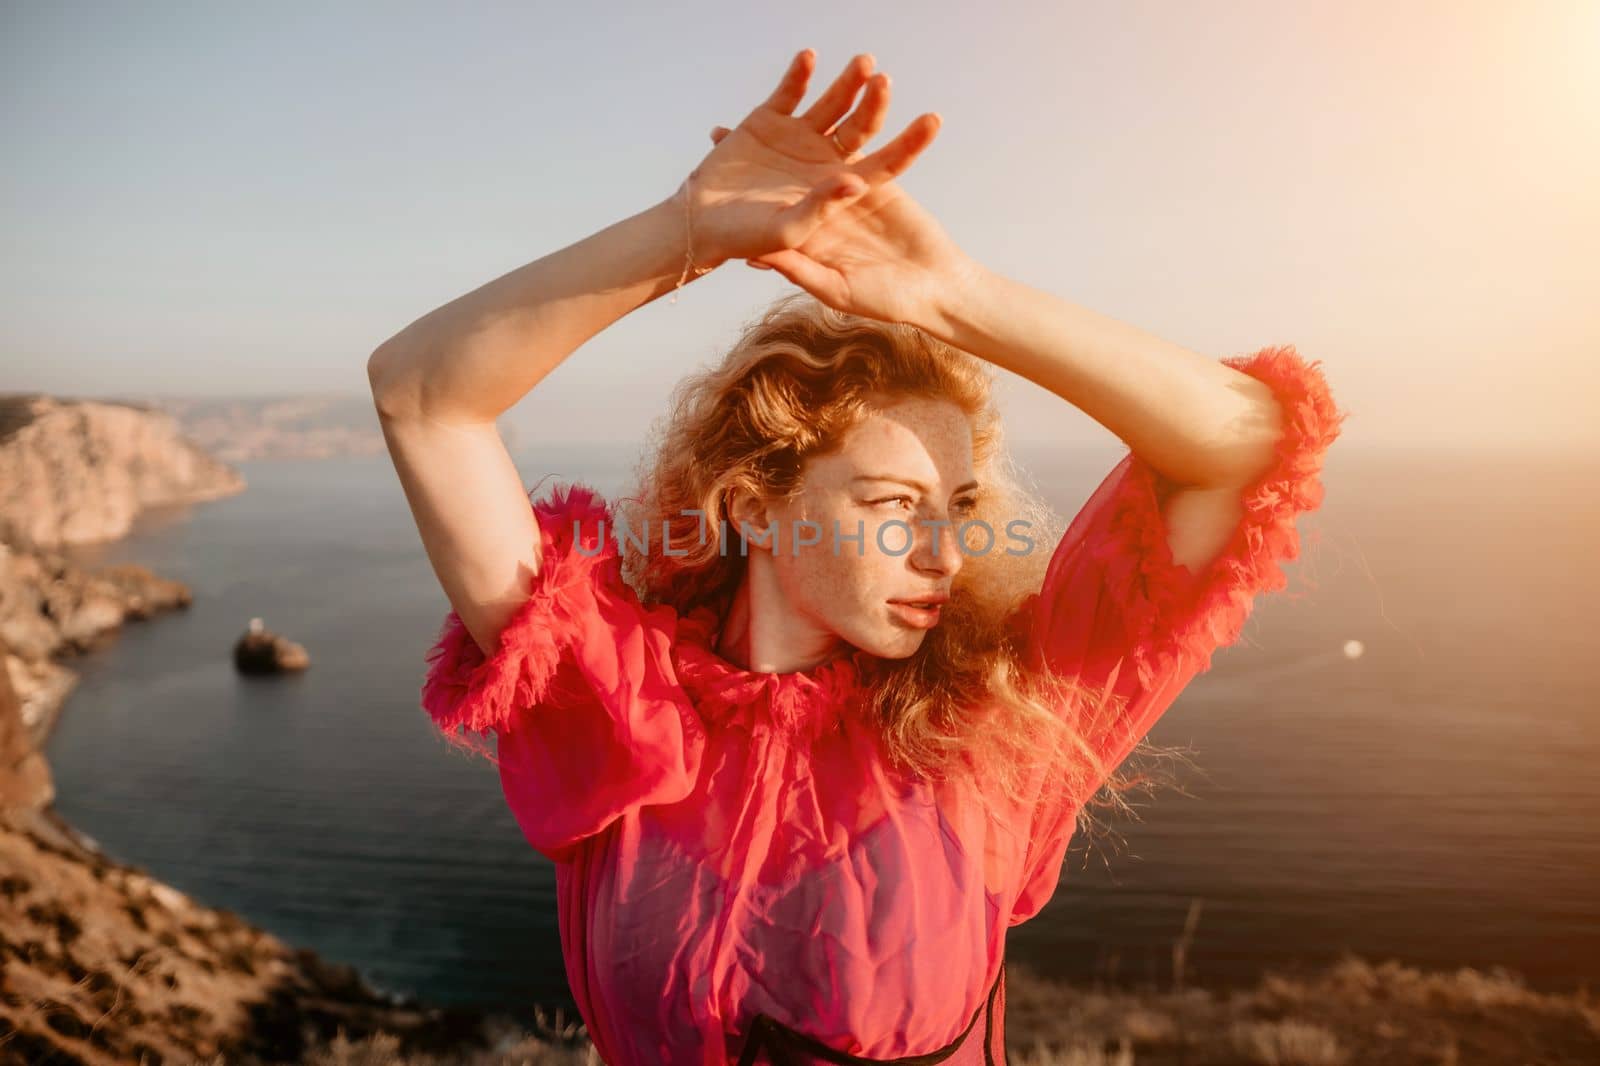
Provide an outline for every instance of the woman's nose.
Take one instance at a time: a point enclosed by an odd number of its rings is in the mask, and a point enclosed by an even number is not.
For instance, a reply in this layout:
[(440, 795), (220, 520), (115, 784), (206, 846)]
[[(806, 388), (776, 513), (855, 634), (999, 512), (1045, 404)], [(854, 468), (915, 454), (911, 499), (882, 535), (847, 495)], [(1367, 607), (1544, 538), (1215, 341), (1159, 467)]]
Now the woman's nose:
[(954, 576), (964, 563), (957, 537), (958, 522), (948, 519), (924, 519), (919, 521), (919, 530), (911, 562), (920, 570), (942, 575)]

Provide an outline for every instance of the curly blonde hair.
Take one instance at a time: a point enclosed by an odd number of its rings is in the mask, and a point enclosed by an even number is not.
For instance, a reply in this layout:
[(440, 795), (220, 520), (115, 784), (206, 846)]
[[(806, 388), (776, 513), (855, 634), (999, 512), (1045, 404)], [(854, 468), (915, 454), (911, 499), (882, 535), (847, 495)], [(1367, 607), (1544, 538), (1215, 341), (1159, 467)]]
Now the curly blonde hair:
[(1016, 554), (970, 545), (939, 625), (930, 630), (917, 652), (904, 660), (886, 660), (865, 713), (875, 725), (893, 765), (923, 778), (975, 773), (1014, 801), (1023, 802), (1044, 758), (1052, 787), (1068, 788), (1073, 796), (1128, 809), (1123, 793), (1152, 783), (1148, 775), (1115, 778), (1087, 741), (1115, 710), (1104, 693), (1087, 693), (1077, 679), (1023, 668), (1017, 609), (1040, 585), (1065, 524), (1039, 497), (1025, 490), (1005, 444), (988, 364), (907, 324), (885, 322), (836, 311), (803, 291), (777, 298), (747, 329), (719, 363), (680, 381), (635, 473), (638, 490), (617, 500), (618, 519), (632, 529), (664, 530), (662, 541), (685, 546), (671, 554), (650, 551), (627, 539), (622, 550), (624, 574), (644, 603), (669, 603), (681, 613), (709, 604), (723, 618), (748, 564), (739, 550), (726, 550), (721, 539), (734, 524), (727, 507), (736, 489), (773, 502), (800, 492), (808, 459), (836, 448), (850, 429), (885, 402), (912, 396), (954, 402), (971, 420), (974, 460), (982, 489), (969, 519), (1000, 531), (1018, 517), (1028, 522), (1034, 549)]

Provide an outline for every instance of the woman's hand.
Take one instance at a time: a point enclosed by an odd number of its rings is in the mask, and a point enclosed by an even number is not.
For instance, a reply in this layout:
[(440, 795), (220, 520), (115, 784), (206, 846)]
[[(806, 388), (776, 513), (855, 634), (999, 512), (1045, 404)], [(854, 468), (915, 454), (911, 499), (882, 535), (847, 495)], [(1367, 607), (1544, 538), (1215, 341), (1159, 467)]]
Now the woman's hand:
[(773, 269), (832, 308), (884, 321), (905, 323), (922, 328), (932, 328), (964, 288), (976, 284), (980, 268), (953, 243), (938, 222), (895, 183), (886, 181), (830, 217), (797, 246), (750, 259), (750, 266)]
[[(815, 57), (809, 48), (795, 57), (775, 92), (735, 129), (715, 128), (711, 136), (716, 145), (678, 191), (690, 197), (694, 256), (697, 266), (740, 257), (777, 271), (836, 309), (888, 321), (920, 322), (952, 286), (959, 285), (975, 269), (934, 220), (894, 183), (932, 141), (941, 123), (936, 113), (919, 116), (897, 138), (869, 156), (857, 158), (856, 152), (882, 128), (889, 98), (889, 77), (873, 73), (871, 54), (856, 56), (824, 94), (802, 117), (792, 114), (805, 94)], [(867, 92), (855, 112), (840, 122), (864, 84)]]

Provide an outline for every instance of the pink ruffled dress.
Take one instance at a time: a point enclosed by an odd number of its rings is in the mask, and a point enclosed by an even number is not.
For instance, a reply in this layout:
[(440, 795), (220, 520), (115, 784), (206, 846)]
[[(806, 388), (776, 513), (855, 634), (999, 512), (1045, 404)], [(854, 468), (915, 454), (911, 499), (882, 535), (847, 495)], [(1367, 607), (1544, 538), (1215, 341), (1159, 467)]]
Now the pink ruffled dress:
[[(879, 661), (858, 649), (790, 674), (750, 673), (715, 652), (720, 621), (708, 606), (680, 614), (668, 605), (644, 606), (624, 580), (607, 502), (580, 484), (532, 503), (543, 535), (542, 572), (487, 658), (451, 611), (429, 656), (421, 703), (444, 736), (496, 760), (505, 798), (529, 844), (554, 862), (566, 976), (598, 1053), (611, 1066), (793, 1062), (1004, 1062), (1004, 961), (1007, 929), (1037, 915), (1054, 893), (1079, 808), (1062, 790), (1039, 787), (1036, 801), (1004, 818), (956, 787), (907, 780), (887, 768), (880, 745), (855, 714)], [(1115, 765), (1127, 756), (1216, 650), (1237, 640), (1256, 594), (1286, 586), (1280, 562), (1298, 557), (1297, 515), (1321, 504), (1320, 463), (1342, 420), (1319, 370), (1287, 346), (1224, 361), (1271, 386), (1286, 418), (1273, 467), (1243, 493), (1244, 517), (1222, 554), (1197, 574), (1173, 562), (1160, 506), (1170, 484), (1130, 453), (1101, 482), (1055, 549), (1043, 587), (1018, 610), (1031, 664), (1070, 672), (1125, 698), (1126, 710), (1094, 741)]]

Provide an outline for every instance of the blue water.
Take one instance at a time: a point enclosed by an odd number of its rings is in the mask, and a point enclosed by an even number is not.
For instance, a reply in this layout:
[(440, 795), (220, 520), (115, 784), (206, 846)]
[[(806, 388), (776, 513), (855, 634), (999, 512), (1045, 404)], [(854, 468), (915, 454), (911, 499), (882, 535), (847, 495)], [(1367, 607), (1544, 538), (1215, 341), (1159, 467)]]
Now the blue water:
[[(1290, 569), (1292, 594), (1262, 598), (1241, 642), (1221, 652), (1153, 731), (1154, 743), (1185, 746), (1198, 767), (1092, 850), (1075, 845), (1058, 895), (1039, 918), (1011, 932), (1009, 955), (1053, 977), (1164, 981), (1192, 899), (1202, 903), (1187, 976), (1219, 987), (1250, 981), (1265, 970), (1329, 961), (1344, 950), (1431, 967), (1506, 965), (1537, 987), (1568, 990), (1600, 972), (1600, 720), (1592, 610), (1600, 598), (1596, 459), (1343, 452), (1329, 458), (1325, 507), (1300, 522), (1307, 550)], [(437, 1002), (485, 1004), (527, 1016), (533, 1003), (570, 1007), (560, 954), (551, 866), (522, 842), (491, 768), (444, 747), (416, 702), (425, 655), (447, 610), (387, 456), (374, 458), (240, 464), (250, 489), (233, 498), (150, 516), (129, 539), (80, 555), (88, 563), (138, 561), (193, 588), (193, 608), (127, 627), (119, 639), (73, 663), (83, 677), (48, 744), (62, 814), (112, 852), (210, 904), (227, 907), (292, 943), (357, 966), (377, 985)], [(309, 648), (314, 666), (304, 675), (253, 681), (234, 674), (229, 649), (252, 615)], [(1120, 456), (1107, 448), (1063, 454), (1020, 454), (1052, 503), (1070, 515)], [(545, 451), (517, 460), (527, 485), (550, 473), (619, 492), (632, 453)], [(1346, 639), (1365, 642), (1359, 660), (1340, 653)]]

